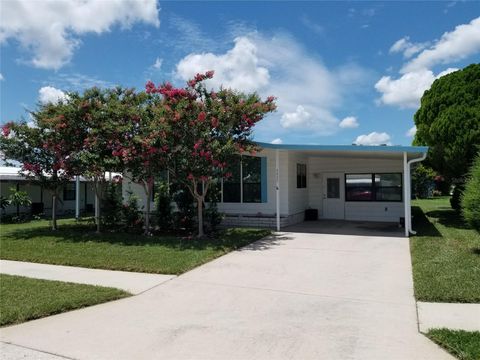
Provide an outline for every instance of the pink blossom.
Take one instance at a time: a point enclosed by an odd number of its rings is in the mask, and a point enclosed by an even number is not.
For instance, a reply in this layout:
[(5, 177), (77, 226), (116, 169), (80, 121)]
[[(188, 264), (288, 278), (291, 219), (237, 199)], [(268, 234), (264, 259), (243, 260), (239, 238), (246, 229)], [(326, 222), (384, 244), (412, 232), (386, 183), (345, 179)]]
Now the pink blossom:
[(206, 78), (210, 78), (209, 79), (213, 78), (214, 74), (214, 70), (209, 70), (211, 71), (207, 71), (205, 74)]
[(217, 128), (219, 125), (219, 120), (217, 118), (213, 117), (211, 120), (211, 124), (212, 128)]
[(8, 137), (10, 135), (11, 131), (10, 124), (4, 124), (6, 125), (2, 126), (2, 133), (4, 137)]
[(202, 122), (205, 121), (206, 117), (206, 113), (202, 111), (202, 112), (199, 113), (198, 117), (198, 121)]
[(193, 174), (191, 173), (189, 173), (187, 177), (188, 180), (193, 180), (194, 178)]

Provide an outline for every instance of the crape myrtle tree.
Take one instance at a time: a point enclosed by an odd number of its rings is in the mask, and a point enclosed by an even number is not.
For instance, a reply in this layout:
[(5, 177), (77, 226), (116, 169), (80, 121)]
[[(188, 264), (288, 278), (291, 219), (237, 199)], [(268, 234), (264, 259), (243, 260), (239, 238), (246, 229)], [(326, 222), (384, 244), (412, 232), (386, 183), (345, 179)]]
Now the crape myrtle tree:
[(188, 81), (186, 88), (175, 88), (169, 82), (156, 86), (151, 82), (146, 83), (146, 92), (150, 94), (161, 94), (163, 100), (158, 108), (157, 115), (161, 121), (167, 123), (169, 145), (167, 166), (170, 173), (176, 182), (187, 188), (194, 198), (197, 204), (198, 236), (204, 237), (203, 220), (203, 207), (206, 196), (214, 181), (231, 176), (227, 170), (229, 163), (242, 153), (253, 154), (259, 149), (251, 139), (253, 126), (267, 114), (275, 110), (274, 96), (262, 101), (257, 94), (245, 94), (229, 89), (221, 89), (217, 92), (206, 88), (205, 81), (213, 77), (214, 71), (209, 71), (204, 74), (198, 74), (192, 79)]
[[(95, 87), (85, 90), (83, 94), (71, 94), (69, 102), (72, 111), (69, 124), (77, 136), (70, 140), (75, 143), (76, 150), (72, 155), (72, 162), (75, 166), (75, 172), (92, 180), (95, 196), (95, 220), (98, 234), (101, 230), (101, 201), (106, 183), (105, 173), (110, 172), (123, 172), (124, 167), (123, 158), (115, 153), (118, 148), (118, 142), (123, 135), (124, 139), (121, 141), (128, 140), (128, 130), (134, 120), (137, 97), (133, 90), (118, 87), (113, 89), (100, 89)], [(136, 156), (134, 149), (131, 156)]]
[(74, 174), (74, 169), (72, 162), (71, 154), (74, 149), (74, 144), (70, 139), (76, 136), (67, 125), (63, 114), (68, 107), (67, 102), (61, 102), (57, 104), (40, 104), (37, 110), (31, 112), (32, 122), (28, 124), (24, 121), (17, 123), (12, 122), (5, 124), (2, 128), (2, 134), (0, 148), (5, 160), (15, 160), (21, 163), (22, 173), (26, 177), (39, 182), (42, 187), (51, 191), (52, 195), (52, 230), (57, 230), (57, 212), (58, 192), (61, 187), (70, 180)]
[(166, 169), (167, 154), (169, 147), (167, 142), (168, 124), (162, 116), (162, 112), (158, 113), (161, 100), (158, 95), (144, 92), (136, 93), (131, 92), (120, 101), (119, 113), (121, 113), (123, 123), (120, 127), (123, 132), (112, 144), (112, 155), (120, 158), (126, 176), (133, 181), (142, 185), (145, 195), (145, 235), (150, 233), (150, 211), (153, 188), (155, 178), (161, 171)]

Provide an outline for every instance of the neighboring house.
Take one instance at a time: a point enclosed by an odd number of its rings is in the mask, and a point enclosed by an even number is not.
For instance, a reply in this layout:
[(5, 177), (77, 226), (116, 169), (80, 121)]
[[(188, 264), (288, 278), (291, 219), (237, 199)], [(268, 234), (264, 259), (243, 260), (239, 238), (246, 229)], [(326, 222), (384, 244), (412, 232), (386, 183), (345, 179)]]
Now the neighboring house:
[[(10, 187), (22, 191), (26, 191), (32, 202), (32, 205), (28, 207), (20, 207), (20, 213), (43, 213), (50, 216), (52, 205), (52, 191), (43, 188), (39, 183), (34, 180), (26, 178), (20, 174), (22, 168), (0, 166), (0, 196), (7, 198), (11, 195)], [(64, 186), (59, 192), (59, 200), (57, 206), (57, 210), (58, 214), (75, 213), (77, 199), (79, 200), (79, 209), (81, 213), (89, 212), (93, 212), (94, 194), (91, 184), (84, 178), (80, 177), (79, 195), (77, 198), (76, 184), (75, 179)], [(4, 214), (15, 214), (17, 210), (16, 206), (10, 205), (5, 210)]]
[[(257, 226), (278, 228), (304, 221), (306, 209), (313, 209), (312, 213), (320, 219), (330, 219), (389, 222), (405, 224), (405, 236), (411, 228), (410, 200), (411, 196), (410, 175), (410, 164), (425, 159), (428, 147), (400, 146), (312, 145), (283, 145), (258, 143), (264, 149), (255, 156), (242, 156), (237, 163), (229, 167), (233, 177), (220, 183), (221, 199), (217, 208), (226, 215), (224, 225)], [(146, 197), (141, 187), (124, 180), (124, 196), (126, 189), (131, 189), (140, 199), (143, 206)]]

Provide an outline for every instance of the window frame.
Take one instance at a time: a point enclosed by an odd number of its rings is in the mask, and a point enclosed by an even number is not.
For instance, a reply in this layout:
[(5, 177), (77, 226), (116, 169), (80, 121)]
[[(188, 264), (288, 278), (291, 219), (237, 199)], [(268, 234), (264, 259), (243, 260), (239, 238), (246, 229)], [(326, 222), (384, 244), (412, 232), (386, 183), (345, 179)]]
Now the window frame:
[[(65, 184), (63, 188), (63, 201), (76, 201), (76, 195), (77, 197), (76, 190), (76, 184), (72, 182), (68, 182), (70, 183)], [(66, 194), (72, 194), (73, 192), (73, 198), (67, 198)], [(69, 189), (67, 188), (69, 185), (73, 187), (73, 189)]]
[(296, 166), (296, 188), (299, 189), (306, 189), (307, 187), (307, 164), (303, 163), (297, 163)]
[[(225, 183), (229, 183), (222, 178), (220, 182), (221, 192), (221, 198), (219, 203), (226, 204), (261, 204), (267, 202), (267, 194), (263, 194), (264, 191), (268, 191), (266, 185), (262, 182), (264, 182), (264, 178), (262, 174), (264, 171), (268, 171), (266, 167), (265, 169), (262, 164), (264, 160), (261, 159), (267, 158), (263, 156), (245, 155), (239, 155), (240, 157), (239, 165), (240, 165), (240, 197), (239, 201), (231, 202), (233, 201), (225, 201), (224, 199)], [(243, 171), (244, 171), (243, 166), (243, 161), (244, 157), (250, 157), (258, 159), (260, 162), (260, 201), (244, 201), (244, 194)]]
[[(358, 172), (344, 174), (345, 202), (365, 202), (369, 203), (374, 202), (396, 202), (400, 203), (404, 201), (404, 190), (403, 177), (403, 173), (399, 172), (364, 172), (366, 173)], [(361, 200), (347, 199), (347, 175), (371, 175), (372, 200)], [(400, 186), (401, 190), (400, 195), (400, 200), (379, 200), (376, 198), (377, 192), (377, 188), (394, 188), (391, 186), (375, 186), (375, 175), (383, 175), (385, 174), (391, 174), (400, 175)]]

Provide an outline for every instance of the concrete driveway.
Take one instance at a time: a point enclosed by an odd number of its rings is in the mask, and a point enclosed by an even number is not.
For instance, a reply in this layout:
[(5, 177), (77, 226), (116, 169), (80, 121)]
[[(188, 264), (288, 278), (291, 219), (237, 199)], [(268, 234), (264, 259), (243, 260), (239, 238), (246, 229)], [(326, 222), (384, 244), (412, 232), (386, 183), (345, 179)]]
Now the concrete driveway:
[(248, 247), (220, 258), (139, 295), (129, 298), (2, 329), (0, 340), (27, 348), (75, 359), (367, 359), (452, 359), (449, 355), (418, 333), (412, 281), (408, 239), (399, 237), (342, 235), (288, 232), (271, 239), (258, 242)]

